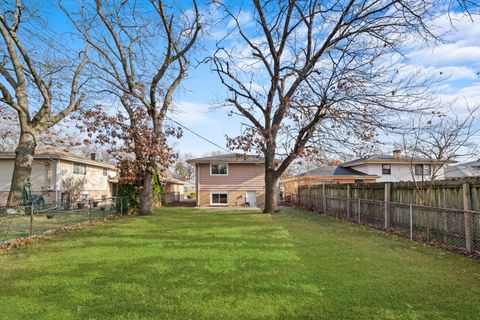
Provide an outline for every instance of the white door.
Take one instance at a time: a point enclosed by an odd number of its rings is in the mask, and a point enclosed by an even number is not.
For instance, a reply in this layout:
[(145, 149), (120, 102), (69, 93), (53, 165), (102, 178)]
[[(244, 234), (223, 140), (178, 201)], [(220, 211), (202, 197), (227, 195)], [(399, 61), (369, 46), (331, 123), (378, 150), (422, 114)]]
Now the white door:
[(252, 207), (256, 206), (256, 191), (247, 191), (246, 198), (246, 202), (250, 205), (248, 206)]

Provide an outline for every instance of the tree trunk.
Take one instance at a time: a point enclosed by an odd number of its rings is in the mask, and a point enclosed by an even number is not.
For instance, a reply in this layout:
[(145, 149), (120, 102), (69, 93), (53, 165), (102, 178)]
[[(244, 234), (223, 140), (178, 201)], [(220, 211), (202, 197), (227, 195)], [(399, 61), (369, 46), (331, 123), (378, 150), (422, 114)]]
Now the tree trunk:
[(34, 156), (36, 145), (36, 135), (30, 130), (26, 131), (22, 130), (18, 145), (15, 151), (16, 156), (15, 157), (14, 168), (12, 177), (10, 190), (7, 202), (7, 206), (14, 206), (22, 204), (22, 195), (25, 184), (29, 182), (31, 173)]
[(142, 215), (147, 215), (152, 213), (152, 203), (153, 205), (152, 196), (152, 185), (153, 173), (151, 170), (147, 169), (144, 173), (142, 190), (139, 193), (139, 213)]
[(278, 179), (277, 175), (274, 169), (266, 167), (265, 170), (265, 202), (264, 213), (274, 213), (277, 208), (276, 205), (276, 186)]

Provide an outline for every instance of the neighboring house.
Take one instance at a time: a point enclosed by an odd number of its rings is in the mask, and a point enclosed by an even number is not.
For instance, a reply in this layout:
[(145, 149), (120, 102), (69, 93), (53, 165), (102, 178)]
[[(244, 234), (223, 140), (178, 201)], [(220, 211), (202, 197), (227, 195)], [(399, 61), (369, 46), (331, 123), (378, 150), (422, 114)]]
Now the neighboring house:
[(378, 154), (357, 159), (341, 164), (340, 167), (349, 168), (362, 172), (366, 174), (379, 176), (377, 182), (417, 181), (430, 180), (434, 170), (438, 169), (435, 179), (444, 179), (444, 167), (439, 168), (440, 166), (452, 163), (454, 161), (440, 161), (424, 158), (414, 158), (401, 156), (401, 150), (394, 150), (392, 155)]
[(171, 177), (166, 177), (168, 178), (161, 178), (159, 179), (163, 189), (164, 194), (165, 193), (178, 193), (183, 197), (184, 192), (184, 188), (185, 182)]
[(166, 177), (168, 178), (161, 178), (159, 179), (163, 189), (165, 202), (170, 203), (178, 201), (184, 199), (184, 188), (185, 182), (171, 177)]
[(452, 166), (445, 168), (445, 178), (457, 178), (476, 177), (480, 177), (480, 160), (476, 160), (478, 161), (474, 161), (460, 164)]
[[(96, 156), (93, 153), (91, 159), (79, 156), (62, 150), (54, 149), (44, 149), (42, 150), (37, 150), (35, 154), (30, 178), (32, 194), (43, 195), (46, 203), (63, 203), (65, 199), (65, 191), (61, 182), (68, 178), (81, 179), (85, 178), (85, 183), (82, 192), (82, 200), (93, 199), (105, 199), (116, 195), (117, 173), (115, 165), (100, 162), (95, 160)], [(15, 152), (0, 152), (0, 206), (6, 204), (11, 182), (13, 172)]]
[(375, 175), (371, 175), (346, 167), (322, 167), (297, 175), (293, 177), (281, 180), (280, 183), (281, 197), (288, 201), (295, 197), (298, 193), (298, 188), (301, 186), (307, 186), (323, 184), (358, 183), (372, 183), (381, 177)]
[(265, 193), (264, 168), (264, 159), (257, 156), (236, 154), (220, 155), (186, 160), (188, 163), (195, 166), (196, 174), (196, 184), (197, 206), (253, 206), (262, 207), (264, 204)]

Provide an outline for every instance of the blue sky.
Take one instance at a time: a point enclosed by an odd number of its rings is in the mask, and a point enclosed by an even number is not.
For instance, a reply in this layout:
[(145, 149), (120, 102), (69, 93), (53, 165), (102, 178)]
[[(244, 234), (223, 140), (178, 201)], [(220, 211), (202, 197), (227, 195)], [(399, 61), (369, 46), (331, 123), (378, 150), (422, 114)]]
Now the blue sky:
[[(447, 16), (440, 16), (436, 18), (432, 25), (438, 33), (445, 33), (445, 42), (434, 45), (427, 46), (415, 44), (408, 55), (408, 68), (422, 71), (441, 81), (436, 89), (438, 99), (446, 106), (445, 113), (463, 114), (466, 110), (465, 106), (467, 102), (471, 107), (480, 104), (480, 41), (480, 20), (472, 21), (470, 17), (458, 14), (452, 14), (452, 24)], [(199, 68), (189, 70), (189, 78), (184, 83), (184, 89), (177, 94), (177, 110), (174, 117), (196, 132), (221, 145), (225, 145), (225, 135), (233, 136), (239, 134), (241, 122), (246, 120), (236, 116), (228, 117), (225, 111), (220, 110), (212, 111), (211, 107), (222, 95), (223, 90), (215, 74), (211, 72), (208, 64), (202, 64)], [(175, 142), (177, 149), (183, 152), (190, 152), (197, 155), (219, 150), (218, 148), (185, 131), (183, 138)], [(393, 142), (387, 139), (385, 149), (393, 148)], [(248, 23), (248, 14), (243, 20)]]
[[(480, 20), (473, 21), (467, 15), (453, 14), (451, 24), (448, 16), (438, 16), (431, 26), (439, 33), (445, 33), (445, 42), (432, 46), (420, 46), (414, 43), (409, 54), (408, 67), (414, 70), (420, 70), (442, 80), (437, 89), (438, 97), (444, 104), (451, 107), (447, 112), (464, 113), (466, 101), (471, 106), (480, 104), (480, 74)], [(204, 137), (215, 142), (220, 145), (225, 146), (225, 135), (234, 136), (240, 133), (241, 123), (247, 120), (237, 116), (228, 116), (225, 110), (212, 110), (212, 106), (221, 99), (225, 92), (218, 79), (216, 74), (210, 71), (210, 64), (204, 63), (188, 71), (189, 77), (183, 82), (182, 87), (175, 95), (175, 111), (169, 115)], [(176, 149), (183, 153), (188, 152), (198, 156), (214, 151), (220, 151), (219, 148), (184, 130), (184, 136), (180, 140), (171, 140)], [(209, 35), (205, 40), (207, 51), (198, 53), (198, 59), (202, 59), (209, 54), (208, 49), (212, 49), (215, 42), (225, 34), (229, 20), (211, 27)], [(54, 28), (63, 29), (68, 33), (69, 24), (62, 14), (53, 13), (54, 20), (49, 22)], [(241, 18), (242, 23), (247, 24), (251, 23), (251, 16), (247, 11), (243, 11)], [(387, 140), (386, 150), (393, 142)], [(217, 17), (211, 16), (212, 20)]]

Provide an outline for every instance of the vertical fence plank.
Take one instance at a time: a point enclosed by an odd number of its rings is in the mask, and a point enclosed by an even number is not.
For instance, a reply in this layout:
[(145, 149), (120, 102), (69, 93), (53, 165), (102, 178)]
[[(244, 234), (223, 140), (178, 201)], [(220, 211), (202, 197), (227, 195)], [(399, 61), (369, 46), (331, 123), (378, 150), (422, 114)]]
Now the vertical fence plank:
[(326, 205), (327, 207), (326, 201), (325, 184), (325, 182), (323, 182), (322, 191), (322, 208), (324, 213), (327, 213), (327, 210)]
[(474, 250), (475, 231), (474, 228), (475, 224), (473, 212), (472, 214), (471, 209), (472, 209), (471, 202), (471, 198), (470, 183), (463, 183), (463, 209), (465, 210), (464, 214), (465, 236), (465, 247), (468, 254), (471, 254)]
[(361, 201), (359, 197), (357, 200), (357, 211), (358, 219), (358, 223), (361, 223)]
[(411, 203), (409, 206), (409, 230), (410, 240), (413, 240), (413, 206)]
[(385, 229), (386, 229), (390, 228), (391, 222), (390, 208), (391, 194), (391, 183), (385, 183), (384, 200), (384, 225)]
[(351, 205), (350, 202), (350, 185), (347, 185), (346, 191), (347, 195), (346, 193), (347, 202), (346, 209), (347, 218), (350, 218)]
[(87, 202), (88, 210), (88, 216), (89, 222), (91, 225), (92, 221), (91, 208), (92, 202), (90, 201)]

